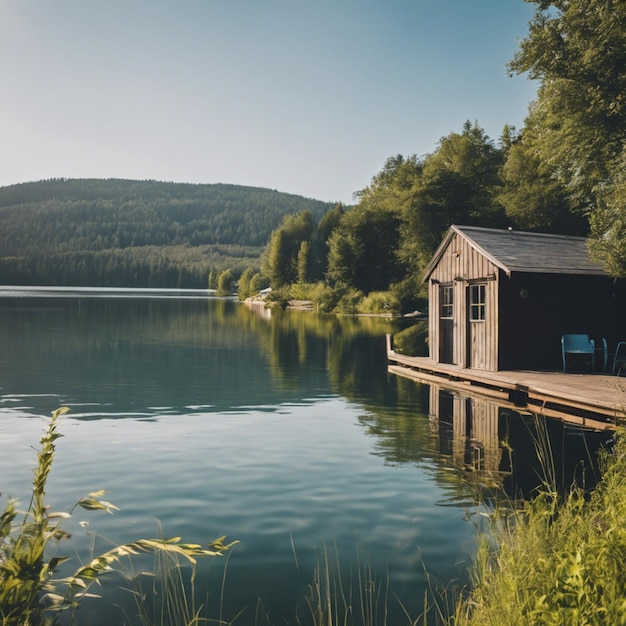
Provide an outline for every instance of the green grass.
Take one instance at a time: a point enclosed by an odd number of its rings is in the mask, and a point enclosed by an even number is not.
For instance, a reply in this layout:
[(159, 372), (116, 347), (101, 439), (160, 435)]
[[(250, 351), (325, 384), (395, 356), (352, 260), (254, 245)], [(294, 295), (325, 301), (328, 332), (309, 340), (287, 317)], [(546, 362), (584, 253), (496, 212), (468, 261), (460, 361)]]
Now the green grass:
[[(154, 561), (152, 569), (134, 572), (132, 559), (122, 573), (124, 577), (120, 588), (128, 591), (132, 600), (128, 607), (122, 609), (126, 619), (125, 623), (141, 626), (166, 626), (175, 625), (196, 626), (209, 623), (217, 625), (225, 625), (235, 623), (243, 611), (233, 617), (226, 618), (223, 614), (223, 592), (225, 587), (226, 569), (225, 565), (221, 587), (217, 586), (212, 595), (206, 589), (202, 595), (196, 581), (196, 563), (179, 554), (159, 550), (154, 552)], [(222, 550), (227, 550), (230, 546), (222, 546)], [(216, 617), (207, 617), (214, 612)]]
[(385, 626), (388, 622), (390, 593), (388, 576), (377, 574), (369, 563), (361, 563), (358, 553), (355, 568), (351, 570), (347, 576), (342, 570), (337, 549), (332, 554), (325, 545), (318, 559), (318, 564), (314, 571), (313, 578), (297, 611), (297, 621), (298, 625), (323, 626), (346, 626), (350, 625), (371, 626)]
[(516, 510), (496, 510), (491, 516), (489, 533), (480, 536), (470, 592), (458, 600), (455, 614), (447, 620), (453, 626), (548, 625), (626, 625), (626, 468), (626, 435), (621, 429), (616, 436), (616, 443), (612, 454), (604, 454), (602, 460), (602, 479), (592, 493), (586, 493), (582, 488), (574, 487), (564, 497), (560, 497), (546, 485), (537, 497)]

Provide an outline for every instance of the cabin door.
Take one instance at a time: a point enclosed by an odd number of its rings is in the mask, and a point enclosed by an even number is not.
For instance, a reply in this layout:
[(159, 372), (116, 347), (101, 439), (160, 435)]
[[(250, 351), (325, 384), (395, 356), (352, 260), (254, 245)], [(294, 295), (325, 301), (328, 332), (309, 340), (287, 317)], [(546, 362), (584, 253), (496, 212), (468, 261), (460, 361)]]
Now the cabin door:
[(487, 369), (487, 348), (488, 350), (486, 315), (486, 284), (473, 284), (468, 287), (468, 307), (469, 309), (467, 318), (469, 327), (467, 335), (468, 341), (469, 367), (473, 369)]
[(454, 310), (454, 289), (452, 285), (442, 285), (439, 289), (439, 300), (440, 304), (439, 319), (439, 363), (454, 363), (454, 320), (453, 316)]

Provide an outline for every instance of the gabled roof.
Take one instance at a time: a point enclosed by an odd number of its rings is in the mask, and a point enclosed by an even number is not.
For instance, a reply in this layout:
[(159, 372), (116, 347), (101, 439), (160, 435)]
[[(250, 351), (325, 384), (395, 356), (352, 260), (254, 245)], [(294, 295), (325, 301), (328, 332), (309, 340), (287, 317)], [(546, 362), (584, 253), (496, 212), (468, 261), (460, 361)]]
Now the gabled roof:
[(424, 279), (426, 281), (439, 261), (452, 238), (456, 235), (463, 237), (471, 246), (510, 276), (513, 272), (595, 275), (607, 275), (602, 266), (591, 261), (588, 251), (586, 238), (519, 231), (490, 229), (477, 227), (452, 225), (426, 268)]

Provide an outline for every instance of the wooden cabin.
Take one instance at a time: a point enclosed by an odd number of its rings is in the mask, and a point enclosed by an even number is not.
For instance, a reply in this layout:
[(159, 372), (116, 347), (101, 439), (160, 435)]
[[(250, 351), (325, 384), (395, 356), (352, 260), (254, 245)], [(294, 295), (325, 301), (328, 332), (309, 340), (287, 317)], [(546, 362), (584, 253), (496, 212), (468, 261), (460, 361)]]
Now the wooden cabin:
[(586, 238), (452, 225), (426, 269), (424, 279), (429, 285), (429, 334), (430, 358), (436, 362), (453, 364), (466, 368), (491, 371), (518, 369), (561, 369), (561, 335), (569, 333), (584, 333), (595, 339), (598, 347), (602, 345), (601, 338), (606, 338), (610, 350), (619, 340), (626, 340), (626, 290), (623, 281), (610, 278), (600, 266), (589, 259)]

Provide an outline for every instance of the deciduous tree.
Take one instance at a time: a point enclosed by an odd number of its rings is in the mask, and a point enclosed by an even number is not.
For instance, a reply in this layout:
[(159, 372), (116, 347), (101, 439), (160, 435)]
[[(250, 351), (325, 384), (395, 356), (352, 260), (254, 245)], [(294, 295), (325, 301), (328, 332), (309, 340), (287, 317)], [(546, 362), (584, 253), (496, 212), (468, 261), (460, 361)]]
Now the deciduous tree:
[(522, 42), (518, 52), (508, 66), (511, 73), (527, 73), (531, 78), (541, 81), (537, 99), (530, 110), (521, 142), (524, 153), (536, 159), (537, 168), (548, 175), (546, 190), (554, 192), (559, 184), (565, 190), (571, 210), (588, 215), (592, 231), (591, 235), (612, 273), (618, 272), (623, 263), (619, 258), (619, 240), (608, 246), (610, 239), (621, 232), (620, 222), (626, 221), (623, 216), (622, 185), (618, 180), (626, 139), (626, 4), (621, 0), (532, 0), (536, 8), (527, 36)]
[(387, 290), (390, 284), (401, 279), (404, 273), (403, 268), (397, 257), (397, 252), (400, 240), (400, 214), (396, 211), (374, 208), (370, 206), (359, 206), (345, 214), (330, 239), (330, 247), (328, 265), (328, 278), (335, 283), (344, 283), (366, 294), (372, 291)]

